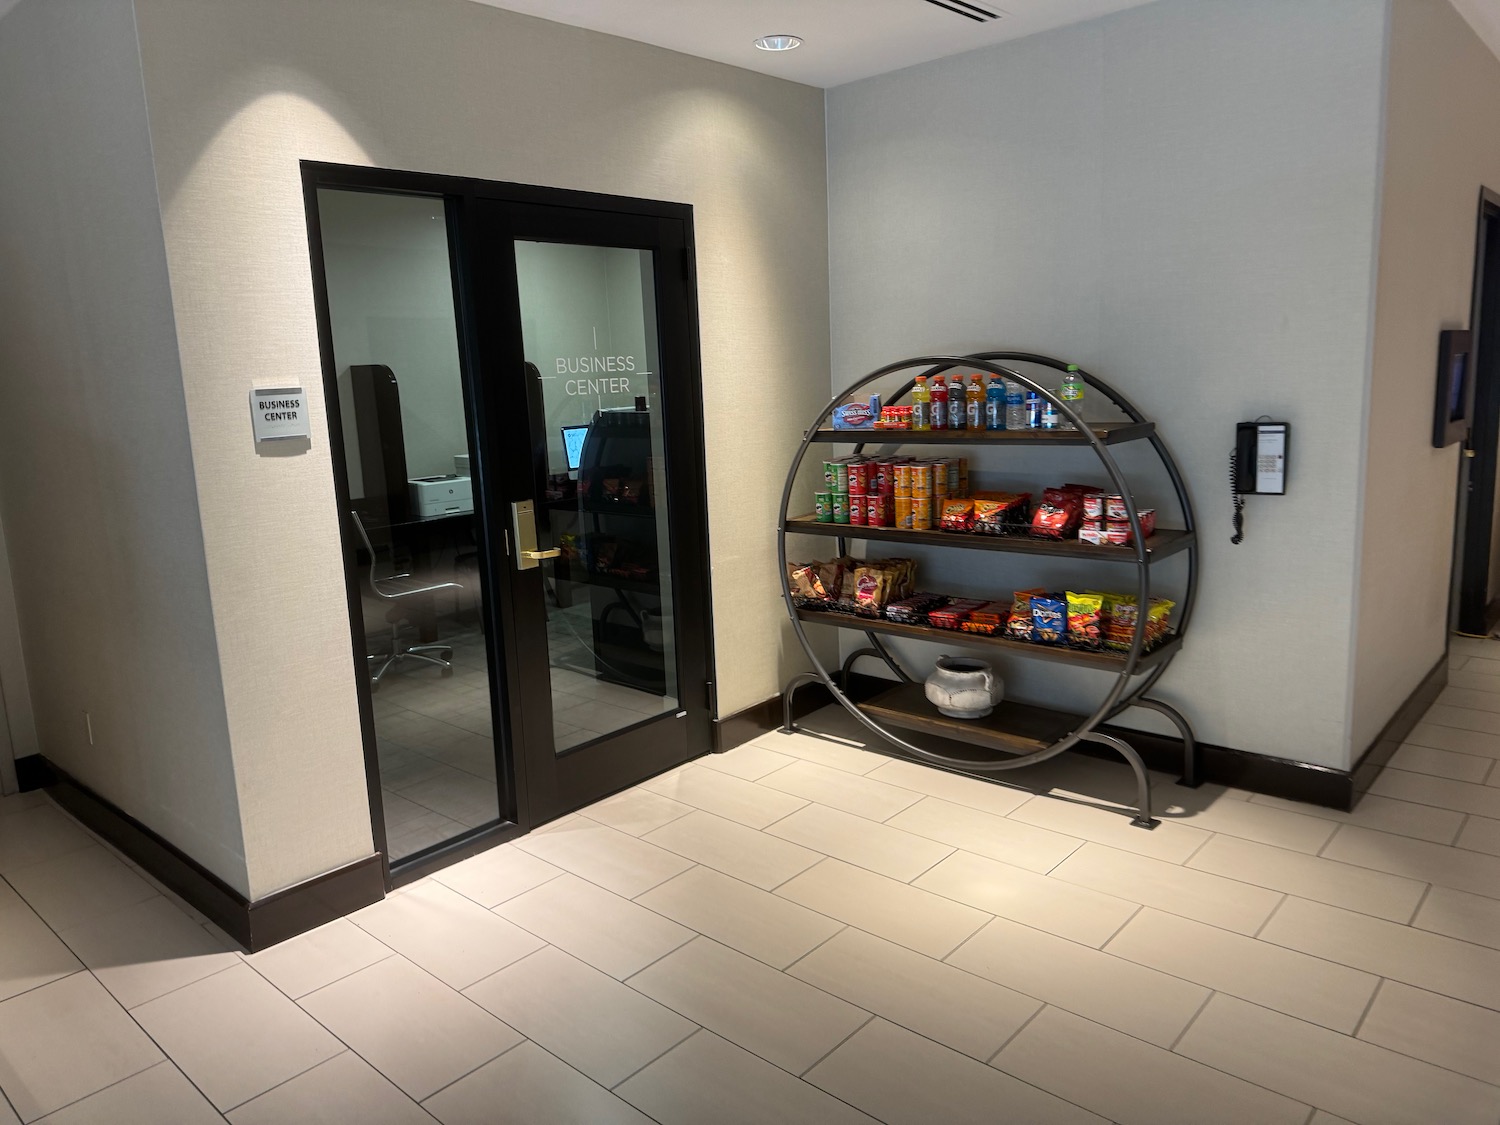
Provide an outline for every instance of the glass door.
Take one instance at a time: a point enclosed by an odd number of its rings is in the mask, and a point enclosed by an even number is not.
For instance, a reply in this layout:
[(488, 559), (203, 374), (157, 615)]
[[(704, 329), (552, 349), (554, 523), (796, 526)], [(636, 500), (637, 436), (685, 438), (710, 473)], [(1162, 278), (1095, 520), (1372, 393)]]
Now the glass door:
[(708, 614), (698, 379), (686, 263), (686, 228), (682, 219), (547, 206), (496, 203), (481, 210), (487, 252), (513, 266), (496, 291), (511, 314), (484, 378), (516, 392), (506, 407), (513, 441), (510, 560), (520, 678), (520, 752), (525, 758), (527, 808), (534, 824), (553, 818), (709, 749)]

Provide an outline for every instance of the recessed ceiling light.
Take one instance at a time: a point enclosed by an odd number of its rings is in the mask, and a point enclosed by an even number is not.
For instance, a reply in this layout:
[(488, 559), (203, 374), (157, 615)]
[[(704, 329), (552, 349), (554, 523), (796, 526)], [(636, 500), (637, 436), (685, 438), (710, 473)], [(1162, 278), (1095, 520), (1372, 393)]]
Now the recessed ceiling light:
[(803, 40), (795, 35), (777, 34), (759, 38), (753, 43), (756, 48), (767, 51), (784, 51), (794, 49), (802, 45)]

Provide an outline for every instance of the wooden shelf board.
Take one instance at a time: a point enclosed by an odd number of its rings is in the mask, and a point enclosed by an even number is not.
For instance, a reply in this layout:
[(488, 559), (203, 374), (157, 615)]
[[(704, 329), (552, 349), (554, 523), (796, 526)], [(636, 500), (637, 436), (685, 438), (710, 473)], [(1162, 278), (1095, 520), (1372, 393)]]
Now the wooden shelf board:
[(1084, 721), (1081, 716), (1016, 702), (1002, 701), (989, 716), (978, 719), (957, 719), (942, 715), (925, 697), (924, 684), (903, 682), (858, 706), (876, 721), (908, 730), (934, 735), (1013, 755), (1030, 753), (1051, 746), (1077, 728)]
[[(1001, 536), (935, 530), (925, 531), (908, 531), (895, 528), (818, 522), (812, 514), (788, 518), (785, 524), (786, 533), (816, 535), (873, 541), (900, 542), (946, 547), (1127, 563), (1136, 561), (1134, 548), (1109, 545), (1095, 546), (1076, 539), (1060, 540), (1033, 538), (1027, 535)], [(1155, 561), (1180, 552), (1195, 542), (1195, 533), (1181, 530), (1159, 529), (1145, 541), (1148, 561)]]

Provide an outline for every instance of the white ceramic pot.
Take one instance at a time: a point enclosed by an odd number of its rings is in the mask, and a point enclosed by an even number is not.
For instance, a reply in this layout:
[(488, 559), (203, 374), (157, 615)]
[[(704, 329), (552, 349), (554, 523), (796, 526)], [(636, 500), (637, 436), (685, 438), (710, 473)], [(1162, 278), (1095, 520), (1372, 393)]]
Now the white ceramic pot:
[(1003, 683), (987, 662), (976, 658), (943, 656), (937, 660), (935, 669), (925, 682), (925, 696), (946, 716), (962, 719), (978, 719), (990, 714), (1003, 697)]

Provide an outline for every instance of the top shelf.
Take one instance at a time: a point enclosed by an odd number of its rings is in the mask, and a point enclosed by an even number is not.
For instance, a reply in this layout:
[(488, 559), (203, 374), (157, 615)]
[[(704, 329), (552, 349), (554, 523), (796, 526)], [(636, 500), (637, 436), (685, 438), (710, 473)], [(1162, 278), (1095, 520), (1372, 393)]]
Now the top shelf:
[[(811, 440), (818, 443), (882, 445), (1059, 446), (1088, 446), (1088, 440), (1081, 432), (1066, 430), (877, 430), (853, 430), (824, 428), (812, 432)], [(1104, 444), (1110, 445), (1150, 438), (1155, 432), (1154, 422), (1092, 422), (1089, 427)]]

